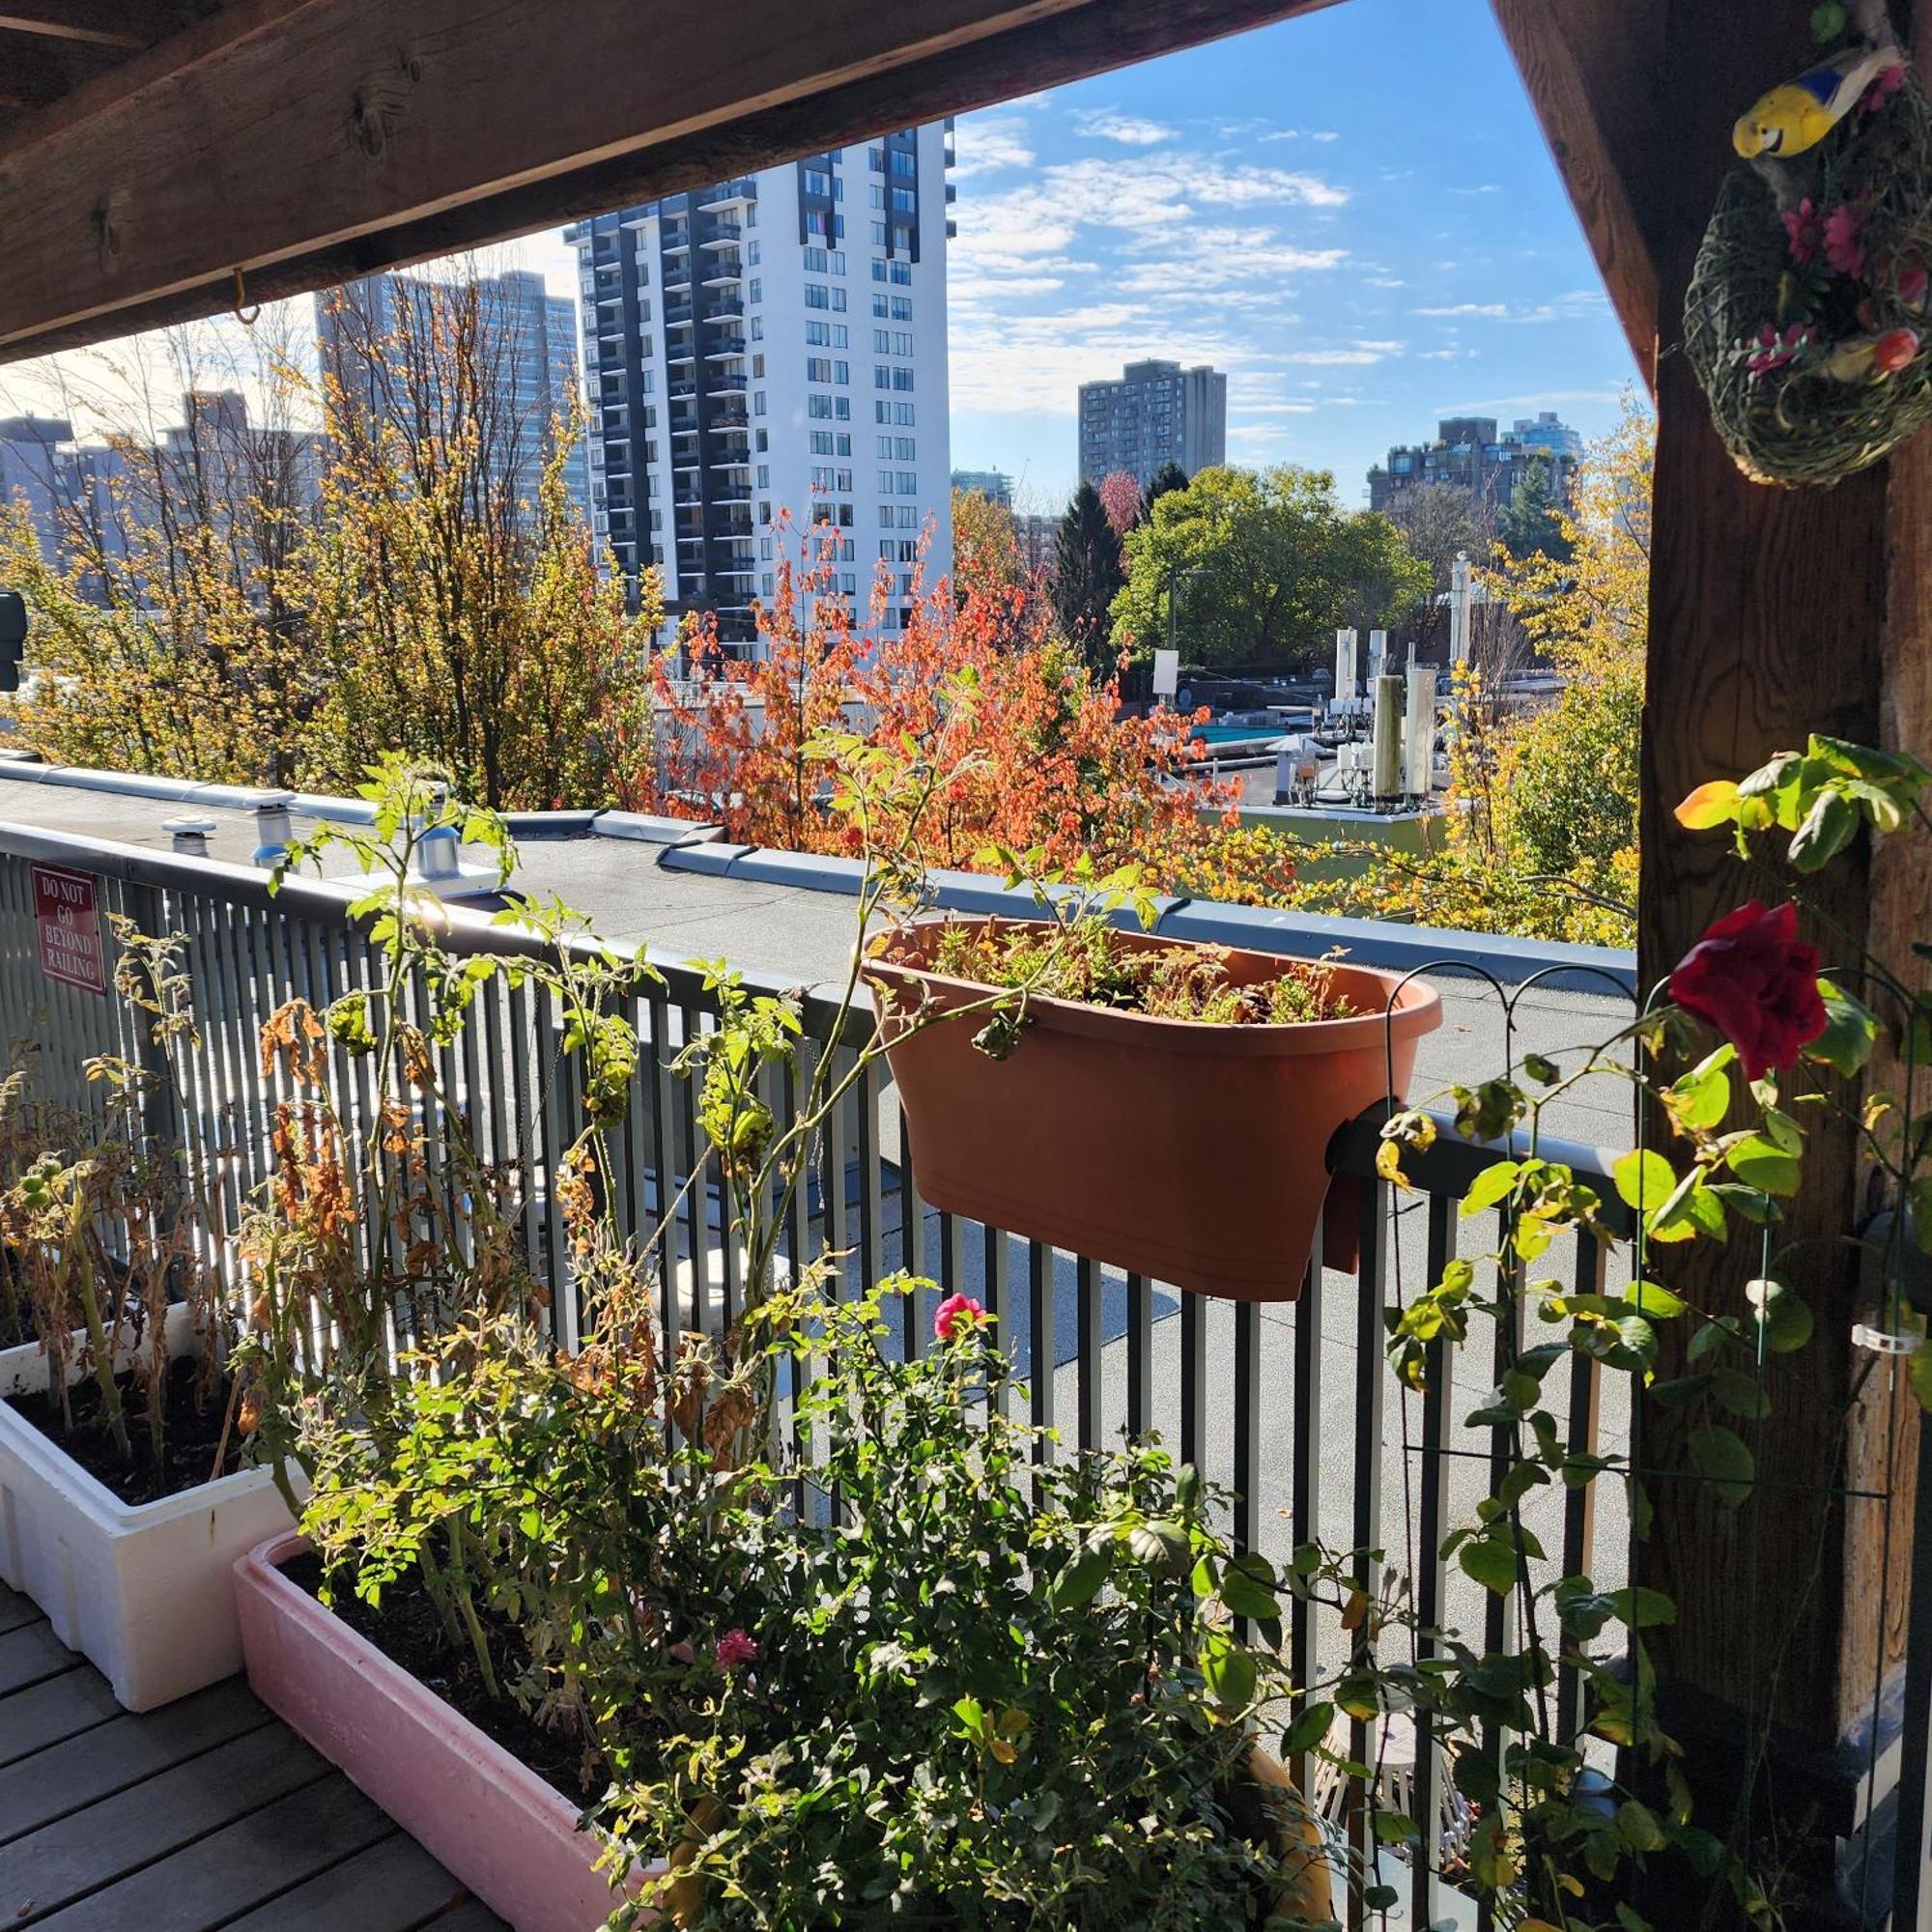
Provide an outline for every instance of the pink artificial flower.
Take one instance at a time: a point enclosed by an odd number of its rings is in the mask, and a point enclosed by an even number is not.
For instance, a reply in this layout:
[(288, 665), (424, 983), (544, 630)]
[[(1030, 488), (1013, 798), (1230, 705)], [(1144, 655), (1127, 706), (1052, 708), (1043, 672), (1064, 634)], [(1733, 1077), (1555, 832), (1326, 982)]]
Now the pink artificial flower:
[(1755, 380), (1790, 363), (1810, 347), (1810, 334), (1807, 326), (1793, 323), (1781, 334), (1769, 323), (1760, 328), (1747, 365), (1749, 375)]
[(743, 1629), (733, 1629), (719, 1638), (715, 1647), (715, 1660), (720, 1668), (728, 1671), (755, 1662), (759, 1653), (757, 1643)]
[(986, 1320), (986, 1312), (981, 1302), (960, 1292), (949, 1297), (940, 1304), (935, 1314), (934, 1336), (943, 1343), (952, 1343), (962, 1326), (971, 1327)]
[(1793, 262), (1801, 265), (1811, 260), (1816, 253), (1823, 237), (1822, 219), (1812, 200), (1807, 196), (1794, 209), (1784, 211), (1780, 216), (1788, 237), (1790, 256)]
[(1922, 308), (1926, 303), (1928, 293), (1932, 293), (1932, 280), (1924, 264), (1915, 259), (1902, 264), (1897, 272), (1895, 286), (1899, 299), (1908, 307)]
[(1906, 76), (1906, 65), (1902, 61), (1882, 71), (1866, 89), (1858, 105), (1861, 116), (1876, 113), (1884, 103), (1902, 89)]
[(1864, 259), (1860, 235), (1864, 210), (1854, 203), (1842, 204), (1827, 217), (1824, 229), (1824, 249), (1829, 264), (1836, 272), (1855, 277), (1862, 273)]

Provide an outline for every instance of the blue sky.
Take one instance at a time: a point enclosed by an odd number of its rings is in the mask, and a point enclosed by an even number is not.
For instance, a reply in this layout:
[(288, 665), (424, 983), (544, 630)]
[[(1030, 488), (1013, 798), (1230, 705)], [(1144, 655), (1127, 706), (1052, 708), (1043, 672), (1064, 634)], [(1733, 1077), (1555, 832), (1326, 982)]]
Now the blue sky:
[(1366, 469), (1393, 442), (1426, 438), (1439, 415), (1469, 411), (1506, 418), (1552, 408), (1589, 436), (1607, 429), (1634, 367), (1486, 0), (1351, 0), (1311, 15), (963, 118), (958, 122), (958, 235), (951, 261), (953, 463), (1012, 472), (1030, 508), (1061, 500), (1074, 482), (1076, 384), (1147, 355), (1210, 361), (1230, 374), (1229, 460), (1245, 465), (1285, 462), (1334, 469), (1346, 503), (1364, 499)]

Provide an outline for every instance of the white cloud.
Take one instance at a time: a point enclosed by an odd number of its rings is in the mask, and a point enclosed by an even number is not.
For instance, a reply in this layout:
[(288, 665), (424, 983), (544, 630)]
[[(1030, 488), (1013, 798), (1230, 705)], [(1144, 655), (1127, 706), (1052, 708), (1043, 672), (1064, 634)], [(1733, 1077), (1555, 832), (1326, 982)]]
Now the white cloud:
[(1293, 364), (1316, 367), (1370, 366), (1385, 360), (1389, 355), (1401, 352), (1402, 345), (1398, 343), (1363, 343), (1348, 348), (1296, 350), (1279, 353), (1270, 358)]
[(1461, 317), (1476, 317), (1497, 319), (1509, 317), (1512, 312), (1505, 303), (1493, 303), (1463, 302), (1450, 305), (1420, 306), (1412, 311), (1417, 316), (1438, 318)]
[(1078, 130), (1090, 138), (1110, 140), (1131, 147), (1150, 147), (1158, 145), (1178, 138), (1178, 130), (1162, 123), (1107, 109), (1081, 110), (1075, 117)]
[(968, 179), (1006, 169), (1031, 167), (1036, 158), (1024, 121), (1012, 114), (987, 114), (962, 116), (956, 126), (955, 143), (958, 158), (952, 172), (955, 179)]

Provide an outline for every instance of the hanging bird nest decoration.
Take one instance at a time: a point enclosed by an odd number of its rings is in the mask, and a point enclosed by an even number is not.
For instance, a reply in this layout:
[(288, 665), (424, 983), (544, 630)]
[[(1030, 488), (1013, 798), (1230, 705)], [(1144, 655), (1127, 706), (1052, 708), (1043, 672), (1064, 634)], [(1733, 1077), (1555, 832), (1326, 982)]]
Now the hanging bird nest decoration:
[(1738, 125), (1737, 147), (1748, 158), (1730, 171), (1704, 237), (1687, 298), (1684, 349), (1709, 400), (1721, 440), (1741, 469), (1755, 481), (1791, 487), (1830, 486), (1881, 460), (1932, 419), (1932, 103), (1896, 46), (1856, 46), (1760, 101)]

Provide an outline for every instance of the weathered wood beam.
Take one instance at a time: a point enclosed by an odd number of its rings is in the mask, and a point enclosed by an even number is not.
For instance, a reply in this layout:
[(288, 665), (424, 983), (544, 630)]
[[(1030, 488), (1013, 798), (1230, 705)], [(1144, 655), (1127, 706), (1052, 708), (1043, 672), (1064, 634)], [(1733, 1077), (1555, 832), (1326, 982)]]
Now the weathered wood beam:
[(178, 12), (173, 6), (153, 4), (153, 0), (0, 0), (0, 31), (132, 50), (147, 46), (179, 22)]
[[(1691, 1473), (1686, 1438), (1695, 1414), (1645, 1400), (1640, 1426), (1654, 1530), (1638, 1552), (1637, 1578), (1675, 1600), (1676, 1622), (1643, 1634), (1657, 1673), (1660, 1720), (1683, 1742), (1703, 1822), (1721, 1832), (1747, 1776), (1754, 1800), (1753, 1843), (1776, 1843), (1790, 1923), (1811, 1925), (1805, 1895), (1829, 1896), (1835, 1879), (1832, 1836), (1853, 1830), (1862, 1747), (1853, 1747), (1897, 1634), (1877, 1628), (1889, 1514), (1894, 1619), (1911, 1541), (1911, 1495), (1876, 1502), (1890, 1474), (1886, 1367), (1850, 1341), (1862, 1292), (1849, 1239), (1867, 1211), (1856, 1122), (1812, 1109), (1804, 1185), (1776, 1236), (1779, 1271), (1805, 1294), (1816, 1327), (1804, 1350), (1773, 1359), (1770, 1416), (1747, 1426), (1762, 1489), (1745, 1509), (1729, 1508)], [(1751, 895), (1773, 902), (1792, 895), (1793, 876), (1779, 865), (1743, 872), (1721, 838), (1679, 828), (1671, 809), (1700, 781), (1740, 775), (1814, 731), (1922, 751), (1932, 724), (1932, 460), (1924, 440), (1832, 490), (1785, 491), (1747, 483), (1724, 453), (1684, 355), (1660, 357), (1649, 658), (1644, 730), (1638, 983), (1656, 984), (1716, 918)], [(1752, 14), (1747, 32), (1732, 0), (1668, 0), (1661, 106), (1671, 166), (1633, 213), (1656, 239), (1663, 345), (1671, 344), (1701, 233), (1730, 156), (1731, 121), (1770, 83), (1810, 57), (1804, 7)], [(1923, 865), (1894, 842), (1870, 861), (1861, 846), (1806, 885), (1824, 914), (1809, 929), (1832, 961), (1854, 965), (1861, 942), (1892, 955), (1922, 923), (1928, 881)], [(1669, 1281), (1697, 1307), (1749, 1319), (1743, 1284), (1762, 1267), (1758, 1242), (1743, 1230), (1725, 1245), (1671, 1250)], [(1661, 1383), (1687, 1373), (1688, 1328), (1665, 1328), (1655, 1372)], [(1704, 1922), (1679, 1889), (1651, 1901), (1660, 1922)], [(1774, 1722), (1768, 1761), (1752, 1766), (1744, 1749), (1753, 1723)]]
[(917, 7), (864, 0), (751, 0), (739, 6), (641, 6), (626, 0), (419, 0), (400, 14), (390, 0), (241, 0), (47, 110), (0, 150), (0, 233), (8, 237), (8, 271), (0, 280), (0, 360), (225, 308), (240, 266), (251, 299), (292, 293), (450, 249), (473, 245), (1112, 68), (1329, 4), (1331, 0), (924, 0)]
[(124, 55), (118, 50), (94, 43), (13, 36), (0, 24), (0, 99), (14, 106), (43, 110), (98, 78)]
[(1663, 137), (1663, 0), (1492, 0), (1495, 15), (1527, 89), (1640, 371), (1653, 391), (1660, 330), (1670, 332), (1659, 316), (1658, 222), (1671, 153)]

